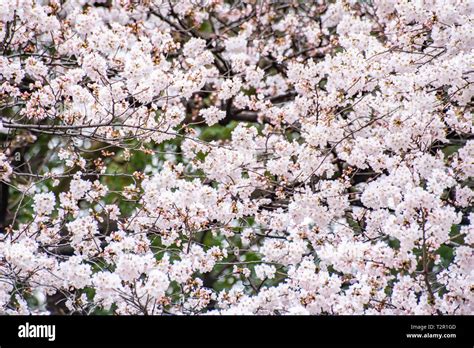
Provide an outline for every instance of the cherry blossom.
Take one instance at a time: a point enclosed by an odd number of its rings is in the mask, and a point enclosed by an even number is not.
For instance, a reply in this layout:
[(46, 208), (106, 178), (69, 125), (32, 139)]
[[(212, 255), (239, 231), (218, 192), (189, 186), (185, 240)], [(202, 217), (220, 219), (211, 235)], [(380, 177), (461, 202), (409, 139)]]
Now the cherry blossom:
[(413, 2), (398, 0), (274, 1), (100, 0), (3, 0), (0, 4), (0, 138), (0, 314), (162, 314), (367, 315), (470, 314), (474, 313), (474, 218), (473, 211), (474, 144), (472, 114), (474, 46), (473, 1), (427, 0)]

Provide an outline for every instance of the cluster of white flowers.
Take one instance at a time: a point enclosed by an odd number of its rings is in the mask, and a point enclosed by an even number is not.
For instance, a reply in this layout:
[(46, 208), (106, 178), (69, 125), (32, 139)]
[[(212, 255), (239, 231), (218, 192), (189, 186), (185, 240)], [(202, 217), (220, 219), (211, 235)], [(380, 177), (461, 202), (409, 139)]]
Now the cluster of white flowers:
[(214, 106), (211, 106), (211, 107), (204, 109), (203, 108), (200, 112), (200, 116), (202, 116), (205, 120), (208, 125), (211, 126), (215, 124), (221, 120), (225, 118), (226, 114), (224, 111), (220, 110)]
[(36, 213), (40, 216), (49, 215), (52, 213), (55, 207), (55, 203), (56, 199), (54, 194), (51, 192), (47, 193), (36, 194), (34, 197), (34, 203), (33, 207), (35, 212)]
[[(473, 205), (474, 149), (472, 107), (474, 91), (473, 1), (441, 0), (402, 1), (398, 0), (283, 2), (213, 0), (203, 7), (188, 1), (107, 2), (2, 0), (0, 6), (0, 100), (2, 104), (1, 135), (8, 138), (0, 155), (0, 206), (8, 198), (0, 225), (0, 314), (22, 314), (42, 312), (142, 314), (466, 314), (474, 313), (474, 224)], [(39, 295), (46, 304), (40, 309), (30, 297)], [(12, 155), (18, 148), (25, 150), (19, 160)]]
[(9, 180), (9, 176), (12, 174), (13, 170), (9, 161), (8, 160), (7, 156), (3, 153), (0, 153), (0, 180), (5, 182)]

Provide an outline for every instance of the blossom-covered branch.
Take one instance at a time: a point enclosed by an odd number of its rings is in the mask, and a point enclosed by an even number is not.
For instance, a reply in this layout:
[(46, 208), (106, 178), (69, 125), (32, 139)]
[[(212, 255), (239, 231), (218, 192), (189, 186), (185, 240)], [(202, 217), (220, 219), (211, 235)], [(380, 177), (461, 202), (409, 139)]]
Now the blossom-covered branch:
[(468, 314), (474, 311), (473, 200), (474, 144), (472, 112), (474, 47), (472, 18), (474, 7), (471, 1), (438, 0), (410, 1), (189, 0), (3, 0), (0, 5), (0, 135), (3, 147), (0, 156), (0, 313), (173, 314)]

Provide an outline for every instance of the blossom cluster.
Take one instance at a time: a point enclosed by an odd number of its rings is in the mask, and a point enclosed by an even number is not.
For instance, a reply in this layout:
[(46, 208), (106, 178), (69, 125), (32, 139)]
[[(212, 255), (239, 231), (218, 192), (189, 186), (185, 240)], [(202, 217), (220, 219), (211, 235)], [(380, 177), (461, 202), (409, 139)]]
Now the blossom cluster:
[(0, 178), (3, 209), (0, 234), (0, 313), (7, 314), (331, 314), (474, 314), (474, 182), (474, 128), (472, 112), (474, 89), (474, 2), (461, 0), (282, 1), (252, 0), (239, 1), (133, 0), (3, 0), (0, 4), (0, 136), (5, 145), (0, 156)]

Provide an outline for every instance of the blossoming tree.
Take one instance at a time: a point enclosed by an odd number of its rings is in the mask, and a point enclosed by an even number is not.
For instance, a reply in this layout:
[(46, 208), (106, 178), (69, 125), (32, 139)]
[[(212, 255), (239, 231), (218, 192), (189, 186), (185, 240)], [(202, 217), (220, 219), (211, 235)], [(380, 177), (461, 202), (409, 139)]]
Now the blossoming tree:
[(309, 1), (289, 0), (1, 0), (0, 5), (0, 96), (2, 152), (0, 156), (1, 203), (0, 260), (0, 313), (232, 314), (470, 314), (474, 313), (473, 201), (474, 149), (472, 102), (474, 87), (474, 2), (466, 0), (366, 0)]

